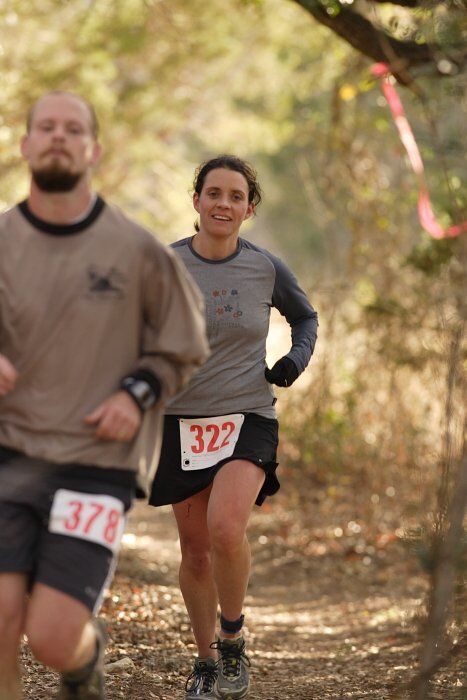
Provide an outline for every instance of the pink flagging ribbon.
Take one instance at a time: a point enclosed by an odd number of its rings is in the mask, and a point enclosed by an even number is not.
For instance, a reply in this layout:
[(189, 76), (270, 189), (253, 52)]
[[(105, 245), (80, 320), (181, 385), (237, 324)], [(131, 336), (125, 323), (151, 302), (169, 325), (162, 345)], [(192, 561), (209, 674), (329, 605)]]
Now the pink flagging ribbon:
[(450, 237), (455, 237), (467, 230), (467, 221), (444, 229), (438, 222), (432, 209), (425, 178), (423, 162), (415, 139), (400, 99), (390, 78), (391, 72), (389, 65), (385, 63), (376, 63), (371, 68), (372, 75), (381, 79), (381, 88), (387, 100), (402, 142), (407, 152), (412, 167), (418, 178), (419, 184), (418, 214), (421, 225), (433, 238), (440, 239)]

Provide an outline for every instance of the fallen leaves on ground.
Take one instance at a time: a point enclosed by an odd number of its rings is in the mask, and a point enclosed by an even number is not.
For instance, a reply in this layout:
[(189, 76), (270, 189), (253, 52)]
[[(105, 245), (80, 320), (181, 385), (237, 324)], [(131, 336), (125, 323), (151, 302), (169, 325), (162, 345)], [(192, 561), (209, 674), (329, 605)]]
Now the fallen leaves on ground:
[[(252, 687), (249, 700), (385, 700), (409, 697), (403, 689), (413, 674), (420, 637), (419, 626), (428, 581), (418, 563), (401, 544), (400, 532), (391, 522), (371, 527), (349, 514), (317, 510), (312, 515), (304, 509), (292, 508), (281, 499), (255, 511), (249, 531), (253, 557), (253, 570), (245, 608), (249, 656), (252, 662)], [(170, 509), (152, 509), (139, 504), (131, 516), (114, 582), (100, 613), (107, 623), (110, 639), (106, 655), (108, 700), (175, 700), (182, 697), (195, 650), (187, 615), (178, 586), (178, 541)], [(26, 700), (51, 700), (56, 692), (57, 676), (34, 661), (25, 644), (22, 649)], [(441, 671), (432, 684), (432, 698), (462, 698), (460, 661)]]

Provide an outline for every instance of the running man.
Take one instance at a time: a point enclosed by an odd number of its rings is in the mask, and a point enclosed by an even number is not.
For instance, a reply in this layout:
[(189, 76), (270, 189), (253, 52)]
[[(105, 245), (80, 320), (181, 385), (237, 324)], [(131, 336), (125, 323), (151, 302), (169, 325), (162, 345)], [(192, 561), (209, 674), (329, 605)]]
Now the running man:
[(37, 660), (62, 674), (57, 698), (87, 700), (104, 698), (103, 665), (105, 634), (94, 616), (112, 574), (127, 511), (137, 490), (143, 491), (158, 459), (163, 407), (168, 398), (177, 393), (208, 354), (201, 295), (175, 254), (92, 191), (91, 173), (101, 154), (95, 111), (86, 100), (69, 92), (50, 92), (32, 107), (21, 149), (31, 173), (29, 198), (0, 216), (0, 700), (21, 699), (21, 683), (17, 660), (20, 638), (24, 633)]

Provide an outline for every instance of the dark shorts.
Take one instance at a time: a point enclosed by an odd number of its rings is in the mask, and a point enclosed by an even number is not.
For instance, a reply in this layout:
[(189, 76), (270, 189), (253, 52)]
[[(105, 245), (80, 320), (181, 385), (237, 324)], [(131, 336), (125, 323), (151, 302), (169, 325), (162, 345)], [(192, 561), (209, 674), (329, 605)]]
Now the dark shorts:
[(159, 466), (153, 483), (149, 500), (150, 505), (157, 506), (178, 503), (198, 493), (210, 485), (222, 465), (237, 459), (249, 460), (265, 471), (266, 479), (256, 500), (256, 505), (261, 505), (267, 496), (273, 496), (281, 487), (276, 475), (277, 462), (276, 455), (278, 443), (278, 421), (260, 416), (253, 413), (246, 413), (233, 454), (210, 467), (193, 471), (183, 471), (181, 464), (181, 452), (179, 418), (196, 418), (192, 416), (166, 416), (164, 422), (164, 431)]
[[(135, 476), (133, 472), (73, 464), (60, 465), (29, 457), (0, 446), (0, 573), (23, 573), (28, 576), (30, 588), (40, 582), (67, 594), (80, 601), (93, 612), (99, 607), (105, 587), (109, 584), (114, 570), (126, 513), (131, 506), (135, 490)], [(59, 532), (66, 527), (70, 535)]]

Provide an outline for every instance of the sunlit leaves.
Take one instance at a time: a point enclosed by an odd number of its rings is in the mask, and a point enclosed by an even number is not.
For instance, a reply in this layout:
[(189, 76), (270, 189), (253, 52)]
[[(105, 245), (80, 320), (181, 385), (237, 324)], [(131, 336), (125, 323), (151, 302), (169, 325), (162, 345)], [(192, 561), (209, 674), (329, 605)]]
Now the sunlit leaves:
[(273, 0), (266, 9), (264, 3), (240, 3), (235, 0), (213, 0), (196, 7), (181, 0), (115, 2), (108, 0), (71, 0), (67, 2), (40, 0), (31, 5), (12, 0), (7, 7), (0, 6), (0, 17), (9, 29), (1, 38), (2, 89), (0, 93), (1, 137), (7, 150), (2, 159), (11, 161), (13, 171), (2, 179), (3, 206), (17, 198), (21, 189), (14, 187), (22, 171), (16, 149), (28, 106), (44, 91), (59, 88), (83, 92), (95, 105), (101, 121), (105, 155), (96, 179), (103, 194), (112, 194), (141, 217), (175, 237), (192, 219), (187, 191), (193, 166), (202, 156), (231, 150), (254, 160), (255, 152), (274, 153), (298, 134), (293, 109), (296, 94), (305, 99), (332, 68), (332, 57), (327, 55), (325, 69), (309, 72), (310, 60), (318, 62), (325, 41), (323, 31), (310, 22), (303, 23), (300, 13), (289, 1)]

